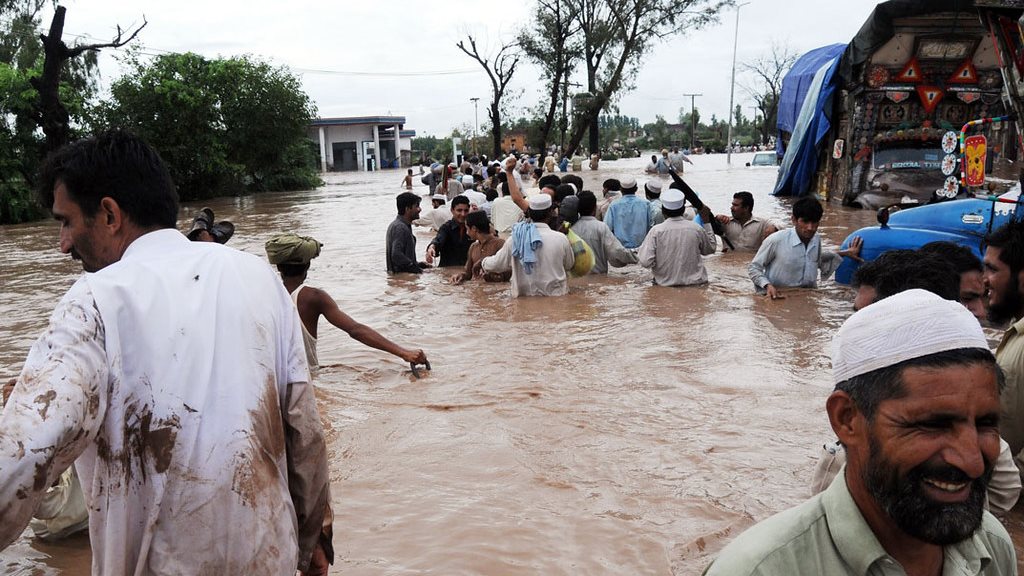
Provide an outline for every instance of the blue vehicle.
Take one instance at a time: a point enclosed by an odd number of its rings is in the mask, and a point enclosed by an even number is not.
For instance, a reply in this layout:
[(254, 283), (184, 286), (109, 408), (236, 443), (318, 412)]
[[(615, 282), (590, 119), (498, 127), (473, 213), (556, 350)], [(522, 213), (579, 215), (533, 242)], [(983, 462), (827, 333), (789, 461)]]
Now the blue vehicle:
[[(842, 245), (844, 250), (856, 236), (864, 240), (860, 256), (866, 261), (871, 261), (885, 251), (896, 249), (916, 249), (932, 241), (948, 241), (970, 248), (980, 260), (983, 256), (983, 243), (986, 236), (993, 230), (1015, 218), (1019, 201), (1020, 187), (1018, 186), (998, 197), (963, 199), (927, 205), (898, 211), (890, 215), (886, 209), (879, 210), (880, 226), (862, 228), (846, 238)], [(836, 282), (850, 284), (853, 274), (860, 264), (852, 259), (846, 257), (835, 273)]]

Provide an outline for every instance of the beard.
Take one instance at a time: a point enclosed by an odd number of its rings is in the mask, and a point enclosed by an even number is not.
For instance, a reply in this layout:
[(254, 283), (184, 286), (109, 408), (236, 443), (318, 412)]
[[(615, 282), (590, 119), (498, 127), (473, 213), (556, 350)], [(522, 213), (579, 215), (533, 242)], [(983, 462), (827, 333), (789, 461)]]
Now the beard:
[[(881, 449), (875, 438), (871, 438), (869, 461), (862, 478), (870, 494), (901, 530), (919, 540), (937, 545), (944, 546), (960, 542), (970, 537), (980, 526), (983, 515), (987, 486), (993, 472), (992, 463), (986, 460), (984, 475), (971, 481), (967, 474), (955, 467), (924, 463), (912, 469), (901, 478), (895, 466), (881, 455)], [(957, 483), (970, 482), (970, 490), (966, 501), (955, 503), (936, 502), (924, 492), (924, 482), (926, 478), (942, 482)]]
[[(1024, 299), (1016, 282), (1010, 281), (1006, 292), (998, 303), (989, 303), (988, 312), (988, 319), (992, 322), (998, 324), (1002, 324), (1011, 320), (1020, 312)], [(1018, 274), (1014, 273), (1011, 278), (1016, 278)]]

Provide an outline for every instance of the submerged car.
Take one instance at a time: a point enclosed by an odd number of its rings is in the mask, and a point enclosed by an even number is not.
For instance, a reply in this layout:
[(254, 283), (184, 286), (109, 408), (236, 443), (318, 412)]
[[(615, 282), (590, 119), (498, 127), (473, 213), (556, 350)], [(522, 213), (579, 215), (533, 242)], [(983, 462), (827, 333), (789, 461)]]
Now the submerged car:
[[(842, 249), (847, 248), (855, 237), (863, 238), (861, 257), (866, 261), (872, 260), (884, 252), (893, 249), (916, 249), (932, 241), (947, 241), (970, 248), (979, 259), (983, 257), (983, 242), (987, 235), (1004, 224), (1018, 217), (1017, 209), (1020, 204), (1020, 184), (1002, 195), (985, 198), (970, 198), (937, 203), (900, 210), (891, 214), (885, 209), (879, 211), (880, 226), (861, 228), (843, 240)], [(849, 285), (860, 263), (850, 258), (845, 258), (835, 274), (836, 282)]]
[(748, 166), (761, 167), (766, 166), (778, 166), (778, 158), (776, 152), (757, 152), (751, 161), (745, 164)]

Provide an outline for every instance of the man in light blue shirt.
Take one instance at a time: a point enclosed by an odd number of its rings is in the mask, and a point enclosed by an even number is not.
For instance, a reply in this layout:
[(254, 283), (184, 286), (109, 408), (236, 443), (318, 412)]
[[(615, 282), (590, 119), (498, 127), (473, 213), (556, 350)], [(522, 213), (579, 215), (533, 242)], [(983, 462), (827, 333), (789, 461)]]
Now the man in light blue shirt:
[(637, 188), (636, 178), (626, 177), (620, 180), (621, 186), (622, 198), (610, 205), (605, 217), (605, 223), (626, 249), (637, 249), (642, 243), (651, 226), (651, 218), (649, 204), (646, 200), (636, 196)]
[(766, 238), (748, 267), (748, 272), (758, 292), (774, 299), (781, 297), (779, 289), (789, 287), (816, 287), (819, 269), (822, 279), (827, 279), (838, 267), (844, 255), (859, 259), (861, 240), (857, 237), (848, 249), (835, 252), (822, 249), (817, 231), (823, 214), (822, 204), (814, 197), (804, 197), (794, 203), (792, 211), (792, 228), (778, 231)]

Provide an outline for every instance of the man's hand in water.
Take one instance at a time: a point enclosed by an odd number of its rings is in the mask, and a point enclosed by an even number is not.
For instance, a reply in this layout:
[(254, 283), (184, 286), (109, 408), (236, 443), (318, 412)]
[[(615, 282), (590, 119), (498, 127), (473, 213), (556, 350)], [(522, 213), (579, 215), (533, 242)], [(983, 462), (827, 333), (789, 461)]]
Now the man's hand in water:
[(405, 361), (416, 364), (427, 364), (427, 359), (423, 350), (418, 348), (417, 350), (406, 350), (402, 356)]
[(13, 392), (15, 385), (17, 381), (17, 377), (11, 379), (3, 386), (2, 393), (2, 403), (0, 403), (0, 406), (5, 405)]
[(435, 249), (435, 245), (433, 244), (428, 246), (425, 256), (426, 264), (433, 264), (433, 261), (436, 255)]
[(771, 300), (782, 299), (786, 297), (777, 289), (771, 284), (766, 285), (766, 296)]

